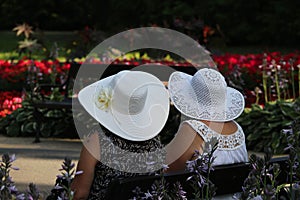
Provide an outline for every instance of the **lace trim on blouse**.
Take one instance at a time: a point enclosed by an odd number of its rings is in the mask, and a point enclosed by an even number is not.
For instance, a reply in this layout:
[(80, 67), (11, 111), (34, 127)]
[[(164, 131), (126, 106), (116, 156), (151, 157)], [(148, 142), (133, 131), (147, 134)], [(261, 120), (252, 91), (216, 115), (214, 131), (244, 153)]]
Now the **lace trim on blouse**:
[(234, 121), (234, 122), (237, 126), (237, 130), (235, 133), (228, 135), (223, 135), (215, 131), (210, 128), (205, 124), (200, 121), (194, 120), (188, 120), (184, 121), (187, 122), (203, 139), (206, 142), (210, 141), (212, 137), (214, 137), (218, 138), (218, 149), (221, 150), (231, 150), (236, 149), (243, 145), (245, 142), (245, 137), (241, 127)]

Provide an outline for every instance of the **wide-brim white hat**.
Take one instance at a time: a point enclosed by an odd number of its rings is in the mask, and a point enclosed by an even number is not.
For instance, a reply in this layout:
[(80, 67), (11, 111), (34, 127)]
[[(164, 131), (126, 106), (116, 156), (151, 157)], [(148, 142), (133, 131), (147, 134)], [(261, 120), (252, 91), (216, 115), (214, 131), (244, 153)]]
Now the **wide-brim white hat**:
[(187, 116), (195, 119), (204, 120), (223, 122), (232, 120), (240, 116), (244, 109), (245, 105), (245, 101), (243, 95), (237, 90), (227, 86), (226, 82), (221, 73), (214, 69), (210, 68), (204, 68), (199, 70), (192, 76), (188, 74), (180, 72), (173, 72), (169, 78), (168, 87), (171, 100), (177, 109), (182, 113)]
[(114, 75), (98, 81), (82, 89), (78, 95), (79, 101), (87, 112), (102, 125), (113, 133), (125, 139), (133, 141), (143, 141), (148, 140), (158, 135), (164, 126), (168, 118), (170, 102), (169, 101), (169, 95), (163, 83), (156, 77), (149, 73), (138, 71), (132, 71), (124, 70)]

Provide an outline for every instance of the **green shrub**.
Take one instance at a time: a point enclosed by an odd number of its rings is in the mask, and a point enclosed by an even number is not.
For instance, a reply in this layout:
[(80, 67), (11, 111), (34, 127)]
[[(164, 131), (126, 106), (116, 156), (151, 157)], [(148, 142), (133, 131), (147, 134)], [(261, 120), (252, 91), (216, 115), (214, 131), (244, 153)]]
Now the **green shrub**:
[(286, 135), (282, 133), (282, 130), (289, 128), (294, 120), (300, 119), (300, 98), (298, 98), (294, 101), (279, 101), (266, 103), (264, 107), (254, 104), (252, 105), (251, 109), (246, 109), (245, 111), (237, 120), (243, 128), (246, 136), (247, 148), (250, 150), (259, 151), (263, 151), (264, 147), (271, 147), (276, 154), (284, 153), (284, 149), (287, 145)]
[[(13, 137), (18, 136), (34, 136), (37, 130), (37, 123), (36, 119), (34, 115), (34, 109), (27, 100), (22, 102), (22, 108), (19, 108), (10, 114), (3, 118), (0, 118), (0, 133), (9, 136)], [(54, 110), (40, 109), (41, 116), (36, 116), (42, 120), (40, 129), (42, 137), (52, 137), (50, 136), (59, 137), (65, 137), (72, 138), (77, 137), (74, 127), (72, 115), (71, 111), (63, 110)]]

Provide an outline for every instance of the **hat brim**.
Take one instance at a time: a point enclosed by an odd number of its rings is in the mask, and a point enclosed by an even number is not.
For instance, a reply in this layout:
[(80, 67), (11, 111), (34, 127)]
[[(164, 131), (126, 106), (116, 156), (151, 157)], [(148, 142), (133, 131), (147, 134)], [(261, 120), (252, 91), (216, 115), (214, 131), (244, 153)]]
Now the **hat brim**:
[(84, 88), (79, 92), (78, 97), (79, 101), (87, 112), (96, 120), (106, 128), (113, 133), (117, 135), (122, 138), (132, 141), (145, 141), (150, 139), (158, 135), (164, 126), (167, 120), (169, 112), (169, 96), (167, 91), (162, 83), (157, 79), (154, 86), (148, 88), (148, 94), (145, 104), (144, 108), (139, 114), (133, 115), (128, 115), (120, 113), (112, 109), (102, 110), (97, 107), (94, 101), (96, 92), (99, 87), (108, 87), (110, 83), (114, 77), (114, 75), (98, 81)]
[(220, 110), (210, 110), (207, 106), (202, 104), (198, 101), (195, 93), (191, 85), (192, 76), (188, 74), (181, 72), (173, 72), (169, 79), (168, 85), (170, 97), (175, 107), (182, 113), (187, 116), (195, 119), (204, 120), (223, 122), (228, 121), (235, 119), (240, 116), (244, 109), (245, 103), (243, 95), (237, 90), (233, 88), (227, 87), (225, 103), (224, 109)]

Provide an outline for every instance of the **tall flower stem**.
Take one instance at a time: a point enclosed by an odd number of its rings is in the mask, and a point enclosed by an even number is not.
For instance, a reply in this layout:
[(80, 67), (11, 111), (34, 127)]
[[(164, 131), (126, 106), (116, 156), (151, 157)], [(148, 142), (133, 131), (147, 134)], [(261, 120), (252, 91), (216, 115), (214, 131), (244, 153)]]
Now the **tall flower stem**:
[(278, 73), (280, 69), (280, 65), (277, 65), (275, 62), (275, 60), (272, 60), (272, 64), (274, 68), (275, 72), (275, 83), (277, 96), (277, 100), (281, 101), (279, 100), (281, 100), (281, 96), (280, 91), (279, 82)]
[(291, 71), (292, 81), (292, 85), (293, 99), (297, 98), (296, 97), (295, 84), (294, 74), (294, 70), (293, 66)]
[(294, 62), (291, 58), (290, 62), (291, 68), (291, 73), (292, 87), (292, 96), (293, 94), (292, 98), (295, 99), (296, 99), (295, 83), (295, 78), (294, 69), (295, 71), (294, 66)]
[(298, 97), (300, 97), (300, 64), (296, 66), (298, 67)]
[(264, 57), (262, 65), (262, 77), (263, 85), (264, 95), (265, 103), (269, 102), (268, 101), (268, 96), (267, 81), (268, 77), (266, 73), (266, 69), (267, 63), (266, 54), (264, 54)]
[(212, 198), (210, 192), (210, 186), (209, 188), (210, 184), (210, 174), (212, 167), (212, 162), (213, 156), (214, 155), (210, 154), (209, 155), (208, 169), (207, 176), (208, 184), (206, 188), (206, 195), (205, 195), (207, 199), (211, 199)]

